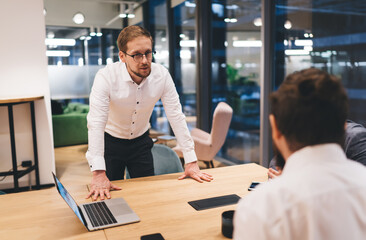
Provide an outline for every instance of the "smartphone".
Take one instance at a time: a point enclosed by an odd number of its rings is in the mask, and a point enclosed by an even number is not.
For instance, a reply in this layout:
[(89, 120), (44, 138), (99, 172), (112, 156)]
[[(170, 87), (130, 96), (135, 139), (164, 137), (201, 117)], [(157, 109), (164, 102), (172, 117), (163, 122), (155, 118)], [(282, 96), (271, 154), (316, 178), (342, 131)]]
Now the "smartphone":
[(248, 191), (254, 191), (257, 186), (263, 182), (252, 182), (248, 189)]
[(164, 240), (164, 237), (159, 233), (154, 233), (156, 234), (152, 234), (141, 236), (141, 240)]

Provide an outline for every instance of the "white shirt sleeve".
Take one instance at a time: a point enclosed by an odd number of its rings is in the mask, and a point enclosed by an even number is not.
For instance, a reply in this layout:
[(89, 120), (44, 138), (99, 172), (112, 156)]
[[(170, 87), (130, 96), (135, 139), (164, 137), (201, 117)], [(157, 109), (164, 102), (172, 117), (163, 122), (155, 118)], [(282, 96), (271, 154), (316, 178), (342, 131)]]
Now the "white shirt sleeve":
[(182, 111), (182, 107), (179, 100), (179, 96), (177, 92), (173, 81), (168, 71), (165, 71), (166, 75), (166, 80), (163, 94), (161, 98), (167, 117), (174, 133), (177, 139), (178, 144), (182, 149), (183, 156), (186, 164), (192, 162), (196, 161), (197, 159), (194, 149), (194, 143), (187, 126), (185, 116)]
[(96, 75), (93, 85), (89, 100), (90, 104), (90, 108), (89, 112), (87, 116), (88, 136), (88, 150), (86, 155), (91, 171), (100, 170), (105, 170), (104, 147), (104, 137), (105, 127), (107, 122), (109, 110), (109, 84), (103, 74), (99, 71)]

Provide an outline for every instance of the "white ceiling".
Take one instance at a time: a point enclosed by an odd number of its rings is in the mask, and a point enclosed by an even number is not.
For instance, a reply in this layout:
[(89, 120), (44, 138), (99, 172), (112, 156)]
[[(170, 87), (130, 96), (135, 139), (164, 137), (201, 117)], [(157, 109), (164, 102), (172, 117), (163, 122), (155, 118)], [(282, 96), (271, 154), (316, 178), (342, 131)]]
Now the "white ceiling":
[[(126, 0), (121, 1), (119, 0), (44, 0), (44, 7), (47, 12), (45, 19), (46, 25), (51, 26), (83, 27), (95, 27), (108, 28), (121, 29), (122, 25), (122, 19), (118, 19), (112, 23), (108, 25), (106, 24), (109, 22), (119, 14), (119, 7), (121, 3), (134, 3), (134, 8), (136, 8), (146, 0), (136, 0), (132, 1)], [(84, 23), (78, 25), (74, 23), (72, 19), (75, 13), (80, 12), (86, 17)]]

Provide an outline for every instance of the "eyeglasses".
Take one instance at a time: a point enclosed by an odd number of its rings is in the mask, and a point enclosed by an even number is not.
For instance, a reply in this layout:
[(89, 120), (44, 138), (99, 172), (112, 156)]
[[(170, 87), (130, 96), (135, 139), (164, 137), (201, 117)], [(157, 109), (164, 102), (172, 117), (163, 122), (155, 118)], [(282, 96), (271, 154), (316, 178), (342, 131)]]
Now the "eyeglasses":
[(124, 53), (129, 56), (133, 58), (136, 63), (138, 63), (142, 62), (144, 55), (148, 61), (151, 61), (153, 56), (154, 53), (155, 55), (155, 51), (151, 52), (152, 51), (149, 51), (144, 54), (138, 53), (133, 55), (127, 54), (125, 51)]

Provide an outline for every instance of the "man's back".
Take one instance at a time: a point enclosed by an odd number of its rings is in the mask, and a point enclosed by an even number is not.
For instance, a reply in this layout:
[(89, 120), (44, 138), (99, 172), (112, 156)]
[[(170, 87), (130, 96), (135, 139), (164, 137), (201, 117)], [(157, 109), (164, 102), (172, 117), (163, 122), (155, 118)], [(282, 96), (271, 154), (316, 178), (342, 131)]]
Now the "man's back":
[(235, 219), (234, 239), (358, 239), (364, 239), (366, 235), (366, 168), (362, 165), (347, 159), (341, 147), (336, 144), (324, 144), (304, 148), (294, 153), (287, 161), (282, 176), (265, 184), (257, 190), (241, 200), (237, 208)]

